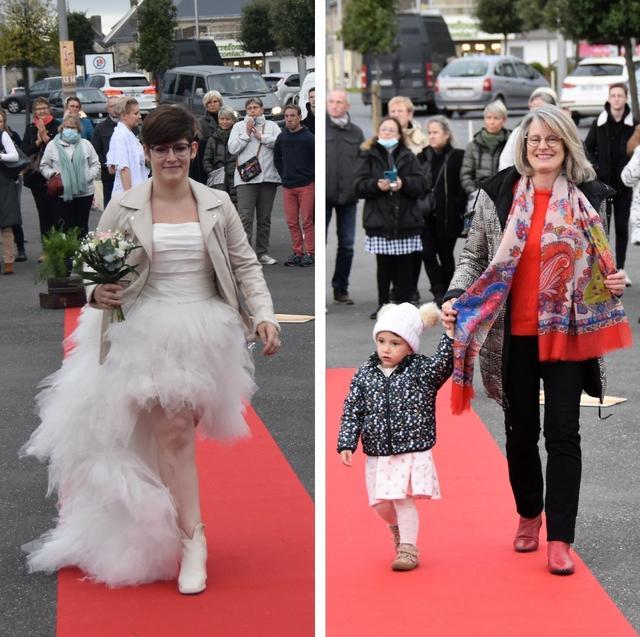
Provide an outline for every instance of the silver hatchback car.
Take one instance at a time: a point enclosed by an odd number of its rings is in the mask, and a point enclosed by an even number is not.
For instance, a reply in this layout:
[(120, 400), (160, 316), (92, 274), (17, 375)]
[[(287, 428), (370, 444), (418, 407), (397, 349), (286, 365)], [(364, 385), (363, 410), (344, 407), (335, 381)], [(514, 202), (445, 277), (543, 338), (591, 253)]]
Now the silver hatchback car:
[(435, 93), (436, 104), (439, 110), (447, 115), (456, 112), (461, 114), (468, 111), (483, 109), (489, 103), (499, 98), (508, 108), (519, 109), (527, 109), (530, 94), (537, 88), (550, 86), (546, 79), (537, 71), (517, 58), (506, 56), (477, 55), (460, 58), (451, 62), (440, 71), (436, 84)]

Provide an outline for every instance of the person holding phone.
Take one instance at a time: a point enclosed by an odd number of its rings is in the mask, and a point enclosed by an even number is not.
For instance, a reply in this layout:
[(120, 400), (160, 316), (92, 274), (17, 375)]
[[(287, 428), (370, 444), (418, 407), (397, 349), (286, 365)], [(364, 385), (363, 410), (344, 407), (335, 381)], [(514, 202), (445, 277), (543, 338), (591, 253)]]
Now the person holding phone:
[(387, 117), (382, 120), (374, 137), (364, 142), (361, 147), (362, 152), (356, 169), (355, 190), (357, 196), (365, 199), (363, 223), (366, 233), (365, 251), (376, 255), (378, 296), (378, 308), (369, 316), (372, 320), (376, 319), (379, 309), (390, 301), (390, 286), (393, 282), (396, 303), (410, 302), (414, 289), (411, 263), (415, 253), (422, 251), (421, 231), (424, 222), (416, 201), (426, 193), (427, 184), (418, 161), (411, 151), (404, 145), (401, 124), (394, 117)]

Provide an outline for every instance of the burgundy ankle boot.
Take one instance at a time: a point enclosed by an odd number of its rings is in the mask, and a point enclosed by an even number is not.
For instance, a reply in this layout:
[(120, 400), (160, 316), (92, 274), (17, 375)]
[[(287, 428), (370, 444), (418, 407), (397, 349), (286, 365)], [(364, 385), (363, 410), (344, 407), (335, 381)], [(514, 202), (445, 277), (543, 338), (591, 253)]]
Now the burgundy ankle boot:
[(561, 541), (548, 541), (548, 565), (550, 573), (557, 575), (570, 575), (574, 573), (575, 568), (574, 563), (569, 553), (571, 544)]
[(528, 552), (537, 551), (539, 544), (539, 532), (542, 524), (541, 513), (533, 518), (526, 518), (521, 516), (514, 540), (513, 545), (516, 552)]

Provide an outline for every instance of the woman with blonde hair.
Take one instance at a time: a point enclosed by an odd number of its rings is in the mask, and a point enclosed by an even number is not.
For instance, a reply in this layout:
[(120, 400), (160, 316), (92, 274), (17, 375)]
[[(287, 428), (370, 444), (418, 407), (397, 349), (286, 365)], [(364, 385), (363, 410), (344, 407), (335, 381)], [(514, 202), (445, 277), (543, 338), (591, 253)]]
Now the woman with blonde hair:
[[(606, 236), (606, 200), (612, 189), (595, 179), (594, 170), (587, 160), (575, 124), (558, 106), (545, 105), (524, 117), (515, 143), (515, 165), (483, 182), (477, 200), (473, 222), (443, 306), (444, 324), (455, 325), (452, 407), (455, 414), (469, 407), (472, 396), (474, 358), (479, 351), (482, 376), (487, 394), (504, 408), (508, 472), (520, 521), (512, 545), (518, 553), (538, 550), (543, 509), (546, 515), (548, 567), (551, 574), (568, 575), (575, 571), (570, 549), (574, 539), (581, 476), (580, 397), (583, 390), (602, 401), (606, 387), (602, 355), (631, 344), (631, 332), (620, 299), (625, 287), (624, 273), (617, 270)], [(547, 455), (545, 488), (538, 445), (540, 431), (539, 394), (541, 379), (545, 397), (543, 431)]]
[(429, 143), (427, 135), (425, 134), (420, 125), (414, 118), (415, 107), (410, 98), (403, 96), (395, 96), (388, 102), (388, 114), (399, 121), (402, 127), (402, 133), (404, 145), (417, 156)]

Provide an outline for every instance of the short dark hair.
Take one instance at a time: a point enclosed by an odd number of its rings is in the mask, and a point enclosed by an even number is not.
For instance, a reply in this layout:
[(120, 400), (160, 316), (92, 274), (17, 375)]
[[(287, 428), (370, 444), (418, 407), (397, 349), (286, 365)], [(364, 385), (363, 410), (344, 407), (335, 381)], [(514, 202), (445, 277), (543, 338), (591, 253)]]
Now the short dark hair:
[(247, 99), (245, 103), (245, 110), (250, 104), (254, 103), (261, 107), (263, 107), (263, 103), (261, 99), (258, 97), (252, 97), (248, 99)]
[(77, 102), (82, 107), (82, 103), (79, 97), (75, 95), (71, 95), (73, 96), (68, 96), (65, 100), (65, 105), (67, 105), (71, 102)]
[(609, 84), (608, 92), (610, 93), (611, 90), (615, 88), (619, 88), (623, 90), (625, 94), (625, 96), (628, 96), (628, 88), (626, 84), (621, 82), (619, 83), (614, 83), (610, 85)]
[(145, 145), (150, 146), (158, 144), (170, 143), (185, 139), (190, 143), (194, 141), (196, 137), (197, 125), (195, 117), (185, 109), (180, 106), (164, 104), (159, 106), (146, 116), (142, 124), (141, 136)]
[(300, 114), (301, 116), (301, 109), (299, 105), (297, 104), (287, 104), (289, 105), (285, 106), (284, 111), (285, 112), (288, 110), (295, 110), (299, 116)]
[(311, 92), (315, 92), (315, 86), (311, 86), (313, 87), (310, 87), (308, 91), (308, 96)]

